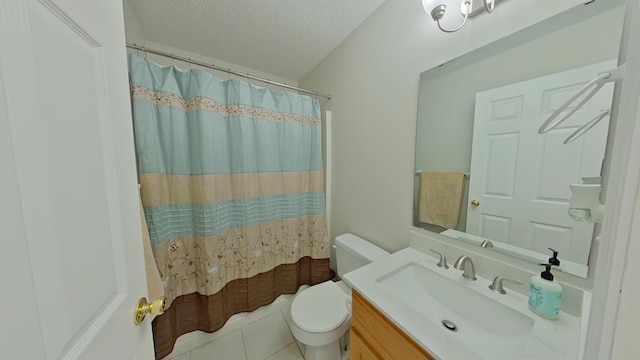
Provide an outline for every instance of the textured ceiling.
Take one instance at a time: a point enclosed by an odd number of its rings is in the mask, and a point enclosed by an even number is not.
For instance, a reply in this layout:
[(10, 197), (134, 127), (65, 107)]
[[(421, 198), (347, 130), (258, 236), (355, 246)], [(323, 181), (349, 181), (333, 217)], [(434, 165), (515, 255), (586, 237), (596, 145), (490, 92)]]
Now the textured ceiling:
[(385, 0), (127, 0), (147, 40), (182, 49), (297, 81), (309, 72), (351, 32), (361, 24)]

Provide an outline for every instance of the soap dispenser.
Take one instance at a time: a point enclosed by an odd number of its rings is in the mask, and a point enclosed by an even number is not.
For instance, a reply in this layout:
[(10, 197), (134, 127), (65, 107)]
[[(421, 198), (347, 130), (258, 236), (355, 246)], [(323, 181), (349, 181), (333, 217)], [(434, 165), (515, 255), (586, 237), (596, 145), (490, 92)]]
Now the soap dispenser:
[[(529, 308), (538, 315), (551, 320), (557, 319), (559, 314), (562, 292), (562, 286), (554, 280), (554, 276), (551, 272), (551, 267), (556, 265), (555, 264), (547, 263), (538, 265), (545, 266), (545, 270), (538, 276), (532, 276), (530, 285)], [(557, 260), (557, 252), (554, 251), (554, 256), (556, 262)]]

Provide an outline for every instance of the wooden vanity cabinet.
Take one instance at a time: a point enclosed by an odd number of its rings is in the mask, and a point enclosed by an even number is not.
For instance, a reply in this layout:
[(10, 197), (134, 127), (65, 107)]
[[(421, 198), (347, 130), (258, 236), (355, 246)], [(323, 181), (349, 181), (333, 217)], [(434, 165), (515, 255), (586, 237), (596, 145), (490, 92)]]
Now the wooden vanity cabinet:
[(393, 323), (353, 288), (352, 293), (352, 324), (350, 332), (350, 360), (393, 360), (397, 359), (408, 360), (436, 360), (397, 326)]
[(383, 360), (383, 358), (377, 355), (369, 346), (360, 336), (357, 332), (351, 329), (350, 336), (350, 360)]

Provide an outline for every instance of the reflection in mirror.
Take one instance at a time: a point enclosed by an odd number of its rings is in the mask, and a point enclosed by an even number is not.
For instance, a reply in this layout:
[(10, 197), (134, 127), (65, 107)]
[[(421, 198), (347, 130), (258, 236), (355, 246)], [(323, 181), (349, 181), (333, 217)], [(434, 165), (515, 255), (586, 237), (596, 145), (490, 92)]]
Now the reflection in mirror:
[(610, 109), (613, 86), (611, 82), (562, 125), (543, 135), (538, 134), (538, 129), (550, 115), (580, 88), (599, 73), (616, 67), (624, 13), (623, 1), (595, 1), (577, 7), (420, 74), (416, 150), (413, 225), (479, 246), (488, 239), (492, 245), (491, 249), (534, 262), (546, 262), (550, 255), (549, 247), (559, 251), (560, 270), (586, 278), (592, 239), (595, 233), (593, 224), (576, 222), (567, 215), (571, 193), (568, 185), (599, 179), (606, 145), (608, 117), (604, 118), (584, 135), (565, 145), (566, 138), (591, 119)]

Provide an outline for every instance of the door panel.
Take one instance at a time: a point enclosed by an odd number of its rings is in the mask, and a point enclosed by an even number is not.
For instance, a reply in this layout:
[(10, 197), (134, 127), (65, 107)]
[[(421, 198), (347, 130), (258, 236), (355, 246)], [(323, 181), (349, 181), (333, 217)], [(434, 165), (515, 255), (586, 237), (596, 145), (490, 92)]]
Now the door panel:
[(30, 309), (4, 295), (0, 307), (33, 314), (26, 319), (30, 331), (20, 331), (20, 326), (12, 321), (11, 341), (6, 346), (8, 358), (24, 359), (24, 348), (34, 347), (33, 359), (113, 359), (154, 358), (149, 320), (137, 328), (133, 323), (133, 309), (137, 298), (146, 295), (146, 291), (128, 90), (122, 8), (122, 3), (117, 1), (25, 1), (3, 0), (0, 39), (0, 87), (4, 93), (2, 125), (7, 130), (0, 139), (11, 155), (2, 159), (7, 179), (13, 182), (16, 196), (2, 204), (2, 214), (17, 212), (18, 220), (12, 227), (13, 238), (21, 244), (15, 256), (23, 261), (10, 271), (30, 274), (29, 278), (10, 280), (7, 293), (32, 300)]
[(517, 158), (519, 143), (519, 138), (518, 134), (508, 134), (489, 135), (487, 157), (487, 163), (485, 175), (486, 179), (483, 194), (485, 196), (502, 197), (500, 198), (512, 199), (514, 195), (517, 165)]
[(511, 223), (511, 218), (503, 217), (492, 215), (486, 214), (482, 214), (481, 222), (480, 227), (480, 231), (484, 237), (505, 242), (509, 242), (508, 241), (510, 237)]
[(581, 177), (600, 175), (605, 149), (609, 121), (604, 120), (582, 137), (569, 144), (563, 144), (564, 140), (579, 127), (603, 111), (610, 108), (613, 88), (612, 84), (607, 85), (582, 108), (559, 127), (543, 135), (537, 133), (538, 128), (550, 114), (599, 72), (615, 67), (615, 62), (605, 62), (478, 93), (476, 99), (469, 198), (480, 202), (480, 207), (468, 206), (467, 232), (486, 238), (502, 241), (517, 246), (546, 253), (549, 246), (559, 250), (562, 258), (583, 264), (587, 261), (594, 224), (580, 223), (572, 220), (567, 214), (570, 191), (568, 185), (582, 182)]
[[(568, 205), (568, 196), (567, 192), (568, 184), (575, 183), (580, 176), (583, 165), (582, 159), (583, 150), (582, 146), (568, 146), (563, 144), (563, 141), (574, 131), (569, 129), (563, 129), (546, 134), (543, 144), (539, 149), (539, 167), (535, 190), (534, 201), (542, 201), (553, 202), (563, 205)], [(582, 142), (584, 138), (580, 138), (576, 141)], [(595, 173), (600, 173), (598, 169)]]
[(550, 225), (541, 223), (531, 222), (531, 233), (533, 234), (532, 238), (536, 240), (533, 245), (533, 250), (543, 253), (548, 251), (549, 246), (560, 253), (569, 253), (571, 249), (569, 247), (571, 242), (572, 230), (571, 228)]

